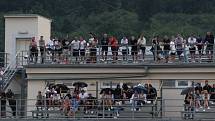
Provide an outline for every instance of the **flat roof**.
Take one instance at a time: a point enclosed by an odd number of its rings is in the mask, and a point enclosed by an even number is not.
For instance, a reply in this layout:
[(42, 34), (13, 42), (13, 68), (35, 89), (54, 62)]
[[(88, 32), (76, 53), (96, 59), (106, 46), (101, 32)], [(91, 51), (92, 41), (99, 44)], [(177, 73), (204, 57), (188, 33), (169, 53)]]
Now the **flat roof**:
[(36, 18), (41, 17), (45, 19), (47, 19), (51, 21), (52, 21), (52, 19), (36, 14), (7, 14), (3, 16), (5, 17), (3, 18)]

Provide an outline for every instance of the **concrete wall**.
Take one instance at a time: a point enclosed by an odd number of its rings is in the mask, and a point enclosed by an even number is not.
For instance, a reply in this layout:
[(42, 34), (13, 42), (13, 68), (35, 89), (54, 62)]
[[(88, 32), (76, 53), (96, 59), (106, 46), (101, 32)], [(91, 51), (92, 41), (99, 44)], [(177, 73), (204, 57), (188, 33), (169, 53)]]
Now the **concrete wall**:
[(36, 18), (5, 18), (5, 52), (10, 54), (10, 57), (8, 58), (13, 59), (11, 58), (15, 57), (16, 51), (16, 38), (27, 38), (35, 36), (38, 34), (38, 22)]
[(44, 36), (44, 39), (47, 43), (48, 39), (49, 41), (50, 39), (51, 34), (50, 36), (51, 33), (51, 20), (47, 19), (43, 17), (38, 17), (38, 37), (43, 36)]

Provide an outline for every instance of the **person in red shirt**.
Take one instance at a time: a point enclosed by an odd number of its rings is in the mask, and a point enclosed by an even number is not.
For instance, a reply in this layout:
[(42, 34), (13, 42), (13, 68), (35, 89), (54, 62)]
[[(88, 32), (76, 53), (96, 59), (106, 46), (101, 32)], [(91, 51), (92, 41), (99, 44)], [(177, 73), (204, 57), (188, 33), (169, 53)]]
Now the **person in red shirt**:
[[(30, 50), (30, 61), (33, 62), (34, 61), (34, 63), (37, 63), (38, 52), (37, 43), (35, 37), (32, 37), (32, 39), (30, 43), (30, 48), (29, 46)], [(35, 62), (34, 59), (34, 57), (35, 58)]]
[(113, 62), (114, 64), (117, 60), (118, 52), (118, 40), (114, 37), (112, 35), (109, 39), (109, 44), (111, 47), (112, 54), (113, 58)]

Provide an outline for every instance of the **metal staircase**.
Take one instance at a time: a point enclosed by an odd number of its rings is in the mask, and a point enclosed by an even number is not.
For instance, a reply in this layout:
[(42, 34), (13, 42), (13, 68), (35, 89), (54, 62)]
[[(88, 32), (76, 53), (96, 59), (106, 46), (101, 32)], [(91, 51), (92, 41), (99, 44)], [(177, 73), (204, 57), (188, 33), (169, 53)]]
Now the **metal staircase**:
[[(6, 90), (6, 88), (7, 88), (14, 77), (18, 69), (18, 67), (16, 59), (15, 60), (11, 61), (11, 62), (5, 69), (3, 73), (1, 83), (0, 82), (1, 88), (2, 90)], [(16, 54), (16, 58), (19, 57), (17, 55), (19, 54)]]

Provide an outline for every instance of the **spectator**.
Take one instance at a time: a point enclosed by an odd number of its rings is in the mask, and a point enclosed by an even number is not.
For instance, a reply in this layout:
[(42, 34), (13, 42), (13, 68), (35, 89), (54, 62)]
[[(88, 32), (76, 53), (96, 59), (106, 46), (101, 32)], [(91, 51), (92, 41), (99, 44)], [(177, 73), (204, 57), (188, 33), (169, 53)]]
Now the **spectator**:
[(179, 33), (175, 39), (176, 50), (179, 60), (180, 63), (182, 60), (181, 56), (182, 58), (183, 48), (183, 41), (184, 41), (180, 34)]
[(208, 80), (205, 80), (205, 86), (203, 87), (203, 91), (206, 90), (208, 91), (206, 92), (210, 94), (212, 87), (208, 84)]
[(189, 50), (190, 52), (191, 58), (191, 62), (195, 62), (195, 57), (196, 47), (196, 43), (197, 43), (196, 39), (192, 34), (188, 39)]
[(173, 36), (170, 42), (170, 59), (171, 57), (170, 62), (171, 63), (175, 62), (176, 49), (174, 37)]
[(143, 91), (141, 91), (141, 93), (139, 95), (139, 102), (138, 100), (139, 105), (143, 105), (146, 104), (147, 100), (146, 97), (146, 93), (145, 95)]
[(0, 99), (1, 103), (0, 101), (1, 106), (1, 110), (0, 115), (1, 118), (6, 118), (6, 95), (4, 91), (0, 91)]
[(168, 63), (169, 62), (169, 58), (170, 44), (170, 38), (169, 40), (168, 36), (164, 36), (163, 42), (164, 46), (164, 50), (163, 48), (164, 52), (165, 62)]
[(205, 111), (205, 109), (210, 109), (209, 104), (209, 94), (207, 90), (204, 90), (203, 98), (204, 100), (204, 107), (203, 111)]
[(88, 93), (83, 90), (82, 89), (79, 95), (80, 101), (80, 105), (85, 105), (85, 101), (88, 97)]
[(44, 41), (43, 36), (40, 36), (39, 44), (40, 52), (41, 59), (41, 63), (44, 63), (44, 58), (47, 57), (43, 54), (45, 54), (45, 39)]
[(31, 41), (29, 46), (30, 50), (30, 62), (32, 62), (37, 63), (38, 55), (37, 43), (35, 39), (35, 37), (33, 37)]
[(131, 105), (132, 103), (132, 109), (130, 110), (134, 111), (138, 110), (137, 104), (139, 99), (139, 95), (137, 91), (135, 91), (132, 95), (132, 96), (130, 100)]
[(84, 37), (80, 37), (79, 41), (80, 39), (80, 61), (81, 63), (85, 63), (85, 53), (87, 45), (86, 41), (82, 38)]
[[(93, 109), (96, 104), (96, 98), (91, 95), (93, 94), (89, 94), (86, 100), (86, 104), (85, 113), (88, 113), (88, 110)], [(93, 111), (90, 112), (93, 113)]]
[(114, 91), (114, 98), (116, 102), (120, 102), (122, 97), (122, 88), (121, 90), (119, 83)]
[[(109, 39), (107, 34), (105, 33), (103, 36), (103, 37), (101, 41), (101, 49), (102, 47), (101, 53), (102, 57), (102, 61), (106, 61), (107, 60), (108, 48)], [(105, 54), (105, 55), (104, 56), (104, 54)]]
[(63, 111), (66, 117), (67, 115), (68, 117), (68, 114), (70, 110), (70, 98), (67, 96), (66, 96), (63, 102)]
[(53, 95), (52, 93), (52, 103), (54, 108), (57, 107), (59, 107), (61, 102), (60, 101), (61, 99), (59, 94), (57, 94), (57, 91), (54, 91)]
[(210, 99), (212, 104), (214, 104), (215, 100), (215, 84), (213, 84), (213, 86), (211, 90), (211, 94)]
[(145, 39), (144, 34), (141, 34), (140, 38), (138, 40), (137, 44), (139, 47), (142, 53), (143, 58), (142, 58), (144, 62), (145, 57), (146, 43), (146, 37)]
[(70, 92), (70, 90), (68, 90), (66, 95), (65, 98), (68, 97), (70, 100), (72, 97), (72, 96)]
[(124, 36), (121, 40), (121, 45), (122, 51), (123, 61), (127, 60), (128, 52), (129, 54), (128, 45), (128, 39)]
[(55, 52), (55, 59), (57, 60), (54, 60), (58, 63), (60, 63), (62, 58), (61, 56), (62, 54), (63, 49), (62, 48), (62, 41), (60, 40), (54, 40)]
[[(36, 103), (36, 107), (38, 111), (43, 110), (43, 106), (44, 104), (43, 99), (43, 95), (42, 97), (41, 91), (38, 91), (38, 93)], [(38, 113), (35, 115), (38, 116)], [(42, 114), (41, 114), (42, 116), (44, 115)]]
[(213, 57), (214, 41), (214, 37), (212, 33), (211, 32), (207, 32), (205, 39), (205, 42), (207, 46), (206, 49), (206, 54), (208, 55), (209, 61), (212, 61)]
[(199, 62), (201, 62), (201, 57), (203, 53), (204, 49), (203, 40), (201, 36), (199, 35), (196, 39), (198, 52), (199, 56)]
[(70, 104), (70, 109), (68, 117), (69, 116), (74, 116), (77, 111), (78, 111), (79, 103), (78, 98), (77, 100), (77, 95), (75, 94), (73, 94)]
[(8, 98), (9, 105), (12, 111), (12, 114), (15, 118), (16, 114), (16, 100), (14, 98), (14, 94), (11, 89), (8, 89), (8, 92), (6, 94), (7, 100)]
[(108, 109), (109, 110), (113, 109), (112, 104), (113, 104), (114, 96), (111, 91), (107, 91), (109, 92), (105, 95), (106, 101), (106, 105)]
[(160, 61), (160, 57), (161, 49), (159, 45), (159, 41), (158, 38), (159, 40), (158, 36), (155, 36), (152, 40), (152, 46), (151, 51), (153, 54), (154, 61), (158, 61), (159, 62)]
[(71, 46), (72, 44), (73, 54), (73, 55), (75, 58), (75, 63), (79, 62), (79, 54), (80, 44), (80, 40), (79, 42), (78, 37), (74, 37), (76, 38), (72, 41)]
[(201, 102), (199, 102), (203, 99), (202, 98), (201, 94), (199, 90), (195, 90), (195, 97), (194, 95), (195, 99), (195, 103), (196, 111), (199, 111), (199, 109), (201, 106)]
[(69, 52), (70, 48), (69, 50), (70, 46), (70, 41), (68, 39), (64, 39), (62, 42), (63, 50), (63, 55), (64, 63), (67, 64), (69, 63), (69, 59), (70, 51)]
[(137, 63), (137, 56), (138, 52), (137, 43), (138, 42), (136, 38), (133, 36), (131, 36), (131, 52), (133, 60), (133, 63)]
[(98, 41), (96, 37), (91, 33), (89, 34), (90, 36), (89, 42), (90, 48), (90, 55), (91, 61), (92, 63), (96, 63), (97, 57), (96, 58), (97, 52), (97, 47)]
[(157, 92), (155, 88), (150, 84), (148, 84), (148, 89), (147, 100), (151, 102), (152, 104), (154, 100), (157, 96)]
[(51, 61), (54, 62), (54, 54), (55, 50), (54, 43), (54, 39), (50, 39), (50, 41), (49, 39), (46, 45), (47, 51), (47, 55), (51, 56)]
[(118, 54), (118, 41), (115, 37), (111, 36), (109, 39), (109, 44), (111, 47), (112, 54), (113, 58), (113, 63), (116, 63)]

